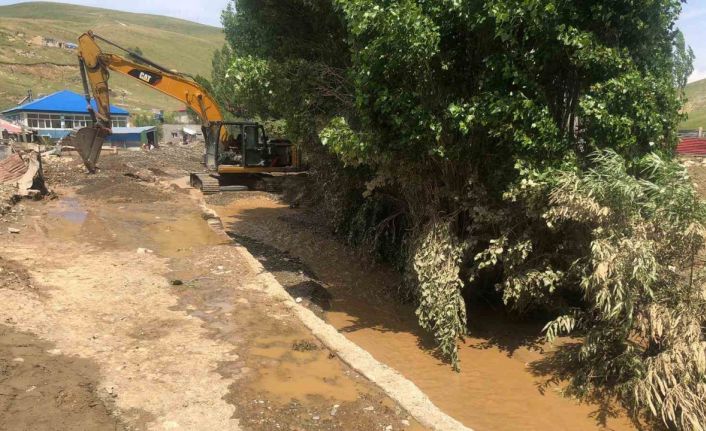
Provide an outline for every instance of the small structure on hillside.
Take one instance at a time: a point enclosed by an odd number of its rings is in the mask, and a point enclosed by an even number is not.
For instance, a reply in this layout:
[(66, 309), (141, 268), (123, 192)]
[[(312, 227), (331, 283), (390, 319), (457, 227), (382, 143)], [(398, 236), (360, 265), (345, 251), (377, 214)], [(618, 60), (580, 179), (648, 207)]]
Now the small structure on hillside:
[(39, 36), (35, 36), (30, 39), (27, 42), (32, 45), (47, 47), (52, 48), (59, 48), (73, 50), (77, 49), (78, 45), (75, 43), (58, 40), (50, 37)]
[(115, 148), (129, 149), (152, 148), (157, 146), (157, 135), (155, 126), (148, 126), (144, 127), (115, 127), (112, 129), (113, 133), (105, 141)]
[[(63, 90), (1, 112), (7, 119), (34, 131), (39, 135), (55, 140), (61, 139), (70, 134), (73, 129), (77, 129), (91, 125), (91, 120), (84, 96), (68, 90)], [(113, 128), (123, 128), (128, 126), (129, 112), (125, 110), (111, 105), (110, 109)], [(96, 109), (94, 100), (90, 104)]]

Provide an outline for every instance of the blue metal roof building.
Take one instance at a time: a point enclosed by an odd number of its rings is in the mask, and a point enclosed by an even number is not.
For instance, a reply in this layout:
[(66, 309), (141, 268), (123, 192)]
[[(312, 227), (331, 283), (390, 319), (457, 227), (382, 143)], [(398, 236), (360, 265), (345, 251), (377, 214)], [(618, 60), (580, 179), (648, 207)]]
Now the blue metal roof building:
[[(62, 138), (69, 134), (71, 130), (92, 125), (84, 96), (68, 90), (63, 90), (1, 112), (5, 117), (12, 121), (22, 124), (28, 128), (37, 131), (39, 135), (57, 139)], [(125, 110), (111, 105), (110, 110), (114, 128), (128, 126), (129, 112)], [(95, 101), (91, 101), (91, 105), (96, 109)]]

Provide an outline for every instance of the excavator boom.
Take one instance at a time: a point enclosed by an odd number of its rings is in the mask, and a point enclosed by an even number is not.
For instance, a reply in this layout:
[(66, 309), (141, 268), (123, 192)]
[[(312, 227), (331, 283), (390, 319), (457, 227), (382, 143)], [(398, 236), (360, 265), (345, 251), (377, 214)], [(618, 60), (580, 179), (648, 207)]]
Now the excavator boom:
[[(189, 76), (171, 71), (89, 31), (79, 37), (78, 52), (80, 69), (89, 112), (93, 121), (93, 126), (81, 129), (73, 139), (74, 145), (81, 156), (88, 170), (94, 173), (104, 140), (112, 133), (110, 109), (110, 97), (108, 84), (109, 70), (131, 77), (148, 86), (180, 101), (197, 113), (201, 120), (204, 130), (209, 129), (213, 123), (222, 122), (223, 116), (214, 98), (201, 86)], [(125, 52), (129, 58), (111, 53), (104, 53), (98, 44), (98, 40)], [(96, 103), (96, 110), (91, 106), (91, 93)]]

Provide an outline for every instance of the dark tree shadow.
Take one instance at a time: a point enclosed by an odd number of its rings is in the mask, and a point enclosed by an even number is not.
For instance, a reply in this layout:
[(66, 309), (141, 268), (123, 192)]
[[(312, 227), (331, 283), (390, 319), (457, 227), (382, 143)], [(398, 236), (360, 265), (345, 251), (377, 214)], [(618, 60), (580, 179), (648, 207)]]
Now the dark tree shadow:
[[(568, 384), (571, 379), (579, 376), (582, 371), (579, 367), (579, 354), (582, 344), (578, 342), (570, 342), (557, 347), (553, 352), (545, 355), (542, 359), (529, 364), (530, 373), (542, 380), (536, 386), (543, 395), (550, 387), (566, 387), (563, 391), (564, 395), (570, 398), (578, 400), (582, 403), (596, 408), (590, 415), (596, 422), (596, 424), (609, 430), (607, 423), (609, 419), (620, 417), (625, 411), (622, 407), (617, 389), (610, 387), (596, 388), (583, 392)], [(629, 418), (636, 429), (647, 431), (667, 431), (666, 427), (661, 423), (645, 418), (634, 412), (629, 412)]]

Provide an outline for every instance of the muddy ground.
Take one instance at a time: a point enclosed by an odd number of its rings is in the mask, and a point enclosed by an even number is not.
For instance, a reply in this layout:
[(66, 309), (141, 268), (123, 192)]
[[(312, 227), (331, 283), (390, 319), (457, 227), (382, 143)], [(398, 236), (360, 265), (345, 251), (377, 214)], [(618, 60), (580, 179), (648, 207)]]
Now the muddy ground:
[[(433, 341), (417, 327), (413, 306), (395, 301), (400, 275), (345, 246), (322, 220), (305, 208), (292, 208), (275, 195), (259, 192), (219, 194), (207, 197), (205, 202), (219, 213), (230, 238), (214, 234), (197, 202), (200, 197), (186, 187), (185, 173), (200, 169), (200, 147), (174, 145), (150, 153), (136, 152), (103, 155), (99, 174), (88, 178), (75, 156), (45, 160), (46, 176), (58, 197), (42, 202), (20, 202), (0, 219), (0, 407), (0, 429), (311, 430), (411, 430), (422, 429), (404, 410), (337, 358), (290, 315), (289, 310), (265, 294), (256, 273), (246, 265), (236, 244), (244, 246), (292, 295), (380, 361), (392, 367), (419, 386), (440, 409), (477, 431), (633, 430), (638, 428), (611, 402), (583, 404), (561, 396), (562, 387), (542, 365), (553, 348), (536, 340), (542, 325), (515, 320), (488, 309), (473, 310), (471, 335), (460, 347), (462, 373), (457, 373), (433, 354)], [(694, 159), (688, 166), (699, 187), (706, 193), (706, 164)], [(20, 234), (7, 234), (7, 226), (19, 229)]]
[[(173, 147), (150, 153), (103, 154), (98, 175), (87, 177), (76, 157), (47, 158), (44, 162), (47, 181), (57, 196), (42, 202), (20, 202), (0, 222), (0, 396), (0, 429), (27, 430), (377, 430), (422, 429), (407, 413), (372, 384), (348, 367), (306, 330), (281, 303), (266, 295), (257, 274), (247, 265), (233, 241), (212, 231), (195, 194), (185, 187), (184, 173), (199, 166), (199, 148)], [(7, 233), (10, 226), (20, 233)]]
[[(8, 430), (57, 429), (83, 429), (88, 430), (125, 429), (118, 419), (111, 414), (112, 407), (110, 398), (101, 398), (96, 393), (97, 368), (89, 361), (64, 355), (50, 343), (39, 339), (35, 335), (18, 331), (14, 328), (17, 323), (12, 317), (6, 317), (0, 324), (0, 429)], [(20, 263), (0, 258), (0, 285), (4, 289), (21, 291), (34, 296), (37, 291), (27, 270)]]

